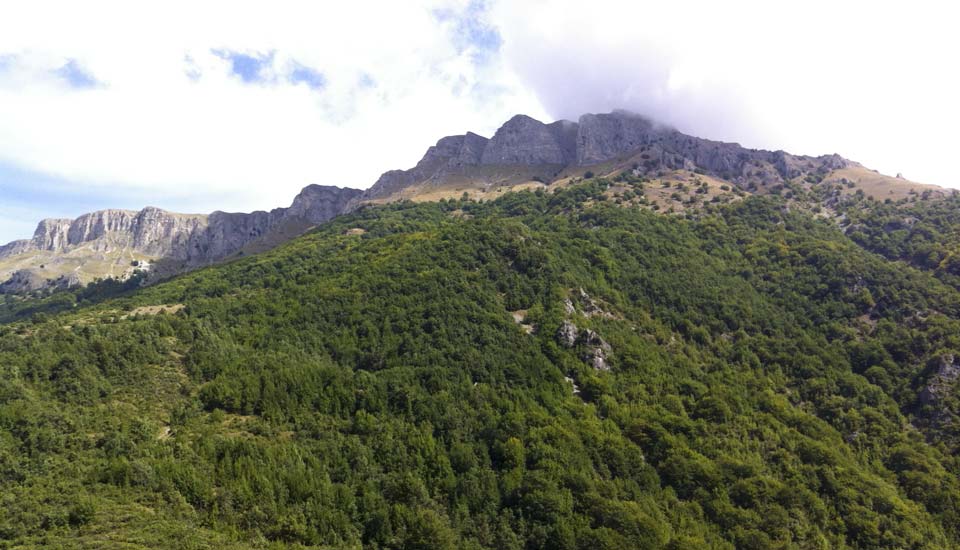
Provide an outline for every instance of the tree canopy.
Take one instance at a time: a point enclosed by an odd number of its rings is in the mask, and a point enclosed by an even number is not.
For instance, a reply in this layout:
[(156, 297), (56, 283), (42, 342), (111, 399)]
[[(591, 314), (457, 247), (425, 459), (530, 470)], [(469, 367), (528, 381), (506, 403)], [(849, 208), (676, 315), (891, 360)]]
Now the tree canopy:
[[(684, 218), (604, 201), (605, 181), (592, 180), (553, 193), (520, 191), (483, 203), (459, 200), (369, 208), (344, 216), (270, 252), (194, 272), (150, 288), (116, 285), (5, 305), (0, 334), (0, 544), (25, 547), (338, 548), (668, 549), (951, 548), (960, 547), (956, 401), (951, 375), (960, 345), (960, 294), (942, 265), (901, 262), (928, 252), (919, 237), (881, 239), (867, 231), (845, 233), (830, 222), (784, 208), (780, 197), (752, 197)], [(568, 344), (557, 333), (566, 322), (579, 331)], [(594, 367), (600, 349), (608, 368)]]

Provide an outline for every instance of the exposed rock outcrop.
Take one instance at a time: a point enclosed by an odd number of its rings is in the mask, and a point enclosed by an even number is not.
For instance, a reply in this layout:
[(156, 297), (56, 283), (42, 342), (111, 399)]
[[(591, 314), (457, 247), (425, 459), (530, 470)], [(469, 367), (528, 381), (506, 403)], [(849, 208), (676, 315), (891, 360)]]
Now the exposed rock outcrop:
[(558, 343), (567, 348), (572, 348), (577, 342), (579, 335), (579, 330), (574, 324), (569, 321), (563, 321), (556, 334)]
[(89, 245), (92, 251), (107, 252), (116, 247), (131, 247), (151, 256), (163, 256), (173, 253), (182, 242), (177, 242), (206, 226), (206, 216), (173, 214), (156, 208), (149, 207), (138, 212), (123, 210), (104, 210), (82, 215), (74, 220), (58, 219), (43, 220), (38, 225), (31, 240), (16, 241), (0, 248), (0, 258), (6, 258), (33, 251), (65, 252), (82, 245)]
[(289, 208), (279, 208), (269, 212), (235, 213), (215, 212), (208, 215), (177, 214), (149, 206), (138, 212), (123, 210), (104, 210), (82, 215), (74, 220), (52, 219), (40, 222), (31, 240), (13, 242), (0, 249), (0, 258), (35, 250), (62, 252), (86, 243), (103, 250), (113, 247), (126, 246), (150, 256), (165, 257), (201, 262), (220, 259), (236, 251), (248, 242), (262, 236), (283, 220), (294, 217), (314, 225), (329, 220), (341, 212), (348, 201), (359, 194), (359, 190), (312, 185), (304, 189), (295, 199)]
[(580, 336), (585, 346), (582, 359), (590, 364), (594, 369), (604, 371), (611, 370), (608, 361), (608, 355), (612, 350), (611, 346), (593, 330), (587, 329), (582, 332)]
[[(367, 200), (374, 200), (391, 196), (414, 184), (464, 173), (471, 167), (479, 165), (489, 140), (476, 134), (469, 132), (464, 135), (450, 136), (440, 139), (437, 144), (429, 148), (424, 156), (415, 167), (409, 170), (392, 170), (385, 173), (358, 199)], [(350, 207), (359, 206), (359, 200), (355, 200)]]
[(580, 117), (578, 126), (576, 160), (581, 166), (599, 163), (655, 142), (661, 134), (649, 119), (621, 111), (608, 114), (587, 114)]
[(958, 382), (960, 382), (960, 364), (951, 352), (932, 359), (932, 366), (936, 369), (919, 392), (915, 411), (916, 417), (913, 422), (917, 425), (932, 429), (934, 433), (942, 431), (955, 431), (960, 419), (960, 415), (955, 398)]
[(596, 300), (591, 297), (583, 288), (579, 288), (575, 295), (582, 311), (583, 315), (588, 318), (593, 317), (599, 317), (611, 319), (617, 318), (615, 317), (617, 316), (603, 309)]
[(939, 358), (936, 372), (921, 391), (919, 395), (919, 400), (922, 405), (931, 405), (936, 406), (946, 398), (960, 377), (960, 365), (953, 354), (946, 354)]
[(33, 241), (36, 246), (48, 250), (63, 250), (69, 245), (69, 236), (72, 224), (72, 220), (66, 219), (47, 219), (40, 222), (35, 232)]
[(563, 166), (574, 160), (569, 154), (573, 148), (573, 143), (566, 144), (562, 141), (573, 136), (563, 131), (565, 121), (560, 121), (549, 126), (525, 115), (517, 115), (503, 125), (486, 145), (481, 158), (481, 163), (487, 165), (554, 165)]
[(573, 323), (565, 320), (558, 329), (556, 335), (557, 343), (566, 348), (573, 348), (577, 346), (582, 346), (581, 358), (595, 369), (605, 371), (611, 369), (607, 359), (612, 348), (599, 334), (590, 329), (580, 329)]
[(26, 239), (21, 240), (16, 240), (4, 245), (0, 246), (0, 258), (8, 257), (26, 252), (32, 249), (33, 244), (32, 240)]

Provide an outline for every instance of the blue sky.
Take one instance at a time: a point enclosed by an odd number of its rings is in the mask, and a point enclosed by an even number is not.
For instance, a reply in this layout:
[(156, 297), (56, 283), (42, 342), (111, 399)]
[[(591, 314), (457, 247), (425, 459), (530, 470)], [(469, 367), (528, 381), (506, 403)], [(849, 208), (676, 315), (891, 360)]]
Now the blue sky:
[[(137, 209), (148, 204), (179, 211), (252, 210), (287, 206), (300, 189), (312, 182), (366, 188), (385, 170), (415, 163), (426, 148), (442, 136), (470, 129), (489, 133), (518, 109), (546, 118), (532, 94), (521, 87), (496, 56), (501, 41), (495, 28), (484, 20), (490, 11), (484, 2), (430, 1), (400, 5), (363, 1), (332, 9), (309, 3), (278, 3), (275, 10), (250, 10), (236, 4), (216, 1), (190, 7), (192, 17), (184, 20), (177, 1), (151, 13), (113, 2), (110, 21), (126, 21), (126, 26), (109, 24), (94, 12), (60, 2), (58, 20), (51, 23), (44, 9), (0, 7), (0, 56), (0, 242), (30, 236), (39, 218), (73, 216), (101, 207)], [(221, 17), (228, 6), (231, 19)]]
[(960, 126), (954, 56), (960, 46), (949, 5), (922, 1), (906, 5), (858, 1), (839, 3), (815, 0), (799, 5), (743, 0), (724, 3), (689, 0), (675, 2), (448, 0), (247, 3), (223, 0), (137, 4), (116, 0), (89, 3), (45, 0), (0, 5), (0, 242), (29, 236), (39, 218), (75, 215), (98, 208), (155, 206), (179, 211), (248, 210), (286, 206), (304, 185), (316, 183), (366, 188), (385, 170), (410, 167), (442, 136), (472, 131), (489, 136), (513, 114), (522, 113), (547, 121), (620, 108), (631, 109), (698, 136), (805, 154), (839, 153), (890, 175), (899, 172), (916, 181), (960, 187), (954, 173), (954, 129)]
[(98, 82), (95, 77), (82, 67), (76, 59), (67, 59), (63, 66), (56, 70), (55, 74), (64, 80), (71, 88), (79, 89), (94, 88), (103, 84)]
[(44, 174), (26, 171), (9, 163), (0, 163), (0, 196), (4, 197), (0, 205), (0, 239), (5, 243), (15, 239), (31, 237), (40, 219), (51, 218), (74, 218), (84, 213), (107, 208), (137, 210), (149, 205), (166, 203), (168, 208), (175, 211), (190, 212), (194, 197), (188, 196), (173, 197), (159, 193), (141, 190), (109, 187), (86, 186), (73, 181)]
[(212, 53), (218, 57), (229, 62), (229, 71), (247, 85), (275, 85), (279, 83), (288, 83), (294, 85), (302, 84), (315, 91), (321, 91), (326, 84), (326, 78), (320, 70), (310, 67), (292, 59), (287, 62), (284, 66), (277, 68), (275, 62), (275, 50), (264, 53), (256, 52), (243, 52), (226, 49), (212, 49)]

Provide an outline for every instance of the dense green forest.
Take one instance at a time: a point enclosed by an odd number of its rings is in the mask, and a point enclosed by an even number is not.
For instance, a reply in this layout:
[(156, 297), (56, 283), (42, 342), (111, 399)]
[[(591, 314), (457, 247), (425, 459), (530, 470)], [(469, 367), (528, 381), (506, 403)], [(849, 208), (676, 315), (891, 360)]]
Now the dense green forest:
[(935, 273), (938, 277), (955, 287), (960, 287), (960, 196), (955, 192), (948, 197), (940, 200), (902, 200), (898, 203), (882, 203), (859, 201), (846, 205), (847, 226), (846, 231), (853, 240), (864, 247), (889, 259), (904, 261), (917, 268)]
[[(649, 549), (960, 549), (960, 417), (953, 386), (960, 368), (960, 292), (950, 275), (956, 200), (848, 211), (853, 230), (785, 207), (783, 197), (754, 197), (681, 216), (616, 205), (603, 194), (607, 183), (595, 180), (555, 192), (514, 192), (490, 202), (403, 203), (359, 210), (265, 254), (198, 271), (155, 286), (109, 284), (0, 307), (0, 404), (0, 547), (110, 548)], [(907, 215), (914, 233), (876, 232), (891, 219)]]

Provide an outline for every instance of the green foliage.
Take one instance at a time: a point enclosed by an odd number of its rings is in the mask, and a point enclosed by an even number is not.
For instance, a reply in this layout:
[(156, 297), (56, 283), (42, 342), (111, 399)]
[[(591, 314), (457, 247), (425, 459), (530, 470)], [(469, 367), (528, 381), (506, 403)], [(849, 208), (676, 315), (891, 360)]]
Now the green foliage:
[[(937, 277), (866, 251), (830, 224), (784, 210), (778, 198), (750, 198), (689, 220), (601, 202), (608, 181), (597, 178), (555, 193), (510, 193), (493, 202), (448, 201), (366, 208), (263, 255), (197, 271), (154, 287), (87, 299), (94, 303), (0, 327), (0, 545), (69, 547), (98, 546), (216, 548), (732, 548), (949, 548), (958, 546), (958, 484), (952, 394), (932, 403), (920, 398), (943, 356), (960, 347), (960, 293)], [(567, 348), (555, 336), (565, 320), (609, 343), (608, 372), (588, 363), (589, 337)], [(139, 306), (183, 303), (178, 313), (124, 316)]]
[(935, 200), (925, 200), (907, 205), (889, 202), (879, 203), (854, 202), (843, 209), (849, 220), (847, 232), (853, 240), (867, 249), (894, 260), (902, 260), (920, 269), (932, 272), (939, 278), (955, 287), (960, 287), (960, 197), (955, 191), (950, 196)]

